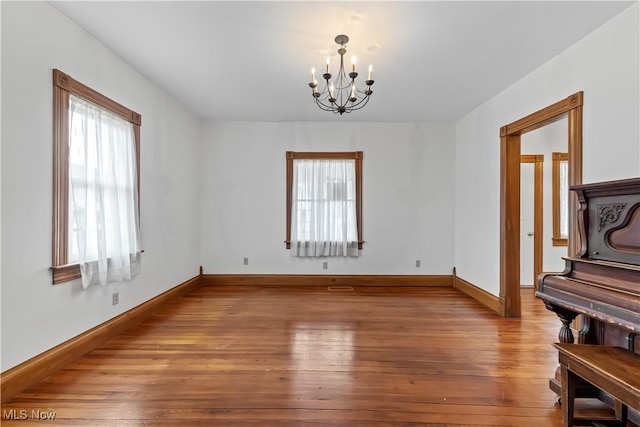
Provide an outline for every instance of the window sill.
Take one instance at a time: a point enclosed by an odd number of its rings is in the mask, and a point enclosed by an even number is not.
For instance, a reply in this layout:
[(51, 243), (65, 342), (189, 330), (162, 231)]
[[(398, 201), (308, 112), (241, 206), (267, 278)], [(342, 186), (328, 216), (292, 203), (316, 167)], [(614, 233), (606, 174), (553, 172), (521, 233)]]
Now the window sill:
[(71, 264), (69, 265), (55, 266), (51, 267), (53, 274), (53, 284), (57, 284), (62, 283), (76, 279), (80, 278), (81, 274), (79, 264)]
[[(53, 273), (53, 284), (57, 284), (62, 283), (76, 279), (81, 278), (81, 273), (79, 263), (77, 264), (70, 264), (58, 266), (52, 266), (51, 269)], [(140, 250), (140, 254), (145, 252), (144, 250)], [(93, 262), (97, 263), (97, 259)]]
[(552, 237), (552, 245), (555, 246), (568, 246), (568, 239), (566, 238), (558, 238), (554, 237), (553, 239)]
[[(358, 249), (361, 250), (363, 249), (363, 244), (366, 242), (362, 241), (358, 241), (357, 243), (358, 245)], [(284, 241), (286, 248), (287, 249), (291, 249), (291, 241)], [(312, 242), (308, 242), (306, 243), (310, 243)]]

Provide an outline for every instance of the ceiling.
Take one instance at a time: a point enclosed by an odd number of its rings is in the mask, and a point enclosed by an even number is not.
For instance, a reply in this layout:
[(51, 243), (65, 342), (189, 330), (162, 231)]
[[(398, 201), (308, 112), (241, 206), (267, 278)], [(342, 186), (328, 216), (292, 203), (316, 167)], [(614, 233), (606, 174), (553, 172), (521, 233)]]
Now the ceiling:
[[(600, 1), (493, 1), (322, 2), (246, 1), (55, 1), (50, 3), (203, 120), (220, 121), (363, 121), (408, 122), (456, 120), (498, 93), (585, 36), (634, 2)], [(312, 66), (323, 70), (327, 54), (333, 55), (334, 68), (338, 58), (334, 39), (337, 34), (348, 34), (347, 57), (356, 54), (361, 75), (373, 63), (374, 93), (365, 109), (341, 116), (322, 111), (314, 105), (308, 85)]]

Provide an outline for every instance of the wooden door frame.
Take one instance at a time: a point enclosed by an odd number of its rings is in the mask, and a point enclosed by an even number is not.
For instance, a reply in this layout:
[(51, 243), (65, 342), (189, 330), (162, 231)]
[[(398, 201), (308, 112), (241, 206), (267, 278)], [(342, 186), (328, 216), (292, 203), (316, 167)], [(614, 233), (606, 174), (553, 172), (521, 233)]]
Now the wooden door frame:
[[(569, 155), (568, 174), (568, 182), (570, 186), (582, 183), (582, 142), (583, 92), (581, 91), (500, 128), (500, 292), (499, 299), (501, 315), (505, 317), (521, 317), (520, 285), (520, 171), (521, 135), (561, 119), (566, 113), (568, 120), (568, 151)], [(569, 196), (569, 229), (568, 254), (572, 255), (578, 252), (579, 244), (576, 230), (577, 200), (574, 194)]]
[(543, 258), (543, 185), (543, 173), (544, 155), (540, 154), (524, 154), (520, 156), (520, 163), (534, 163), (534, 210), (533, 221), (534, 225), (533, 234), (534, 241), (533, 272), (533, 283), (535, 291), (535, 278), (542, 272)]

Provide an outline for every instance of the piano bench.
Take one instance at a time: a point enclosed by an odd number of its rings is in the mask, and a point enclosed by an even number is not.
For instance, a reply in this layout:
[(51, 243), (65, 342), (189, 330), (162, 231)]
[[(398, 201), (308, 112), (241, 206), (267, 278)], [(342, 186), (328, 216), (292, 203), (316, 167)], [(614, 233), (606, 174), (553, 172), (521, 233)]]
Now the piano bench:
[(640, 410), (640, 355), (623, 348), (599, 345), (557, 343), (553, 345), (558, 349), (558, 351), (562, 382), (561, 400), (563, 408), (563, 427), (574, 427), (574, 403), (577, 378), (580, 377), (602, 391), (607, 393), (621, 404), (619, 424), (622, 427), (627, 427), (627, 416), (629, 407)]

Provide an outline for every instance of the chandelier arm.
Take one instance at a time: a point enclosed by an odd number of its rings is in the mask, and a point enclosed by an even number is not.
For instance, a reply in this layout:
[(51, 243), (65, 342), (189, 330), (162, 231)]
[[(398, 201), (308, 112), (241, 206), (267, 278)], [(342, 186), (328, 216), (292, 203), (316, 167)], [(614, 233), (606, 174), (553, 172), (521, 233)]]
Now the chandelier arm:
[(315, 101), (319, 108), (320, 108), (325, 111), (329, 111), (334, 112), (334, 107), (331, 106), (319, 101), (316, 98)]
[(369, 96), (367, 96), (363, 98), (349, 106), (347, 112), (355, 111), (360, 109), (364, 107), (369, 101)]
[(369, 97), (367, 97), (363, 99), (352, 108), (350, 109), (353, 111), (358, 110), (364, 107), (369, 101)]
[(325, 88), (323, 91), (319, 92), (318, 91), (319, 95), (318, 97), (315, 97), (315, 94), (314, 97), (315, 98), (319, 99), (324, 100), (328, 98), (328, 89)]
[(322, 108), (326, 111), (331, 111), (331, 107), (323, 101), (326, 101), (329, 97), (330, 96), (329, 91), (329, 85), (326, 80), (325, 82), (325, 86), (323, 90), (318, 92), (319, 94), (320, 95), (316, 97), (312, 92), (312, 97), (318, 106), (322, 105), (326, 108)]
[(344, 112), (348, 112), (360, 109), (366, 105), (369, 100), (369, 96), (365, 96), (356, 100), (358, 101), (351, 102), (349, 98), (343, 103), (339, 103), (337, 102), (333, 104), (333, 107), (323, 104), (322, 105), (326, 107), (331, 109), (331, 111), (342, 109), (344, 109)]
[(368, 96), (370, 96), (366, 94), (366, 91), (371, 89), (370, 88), (370, 87), (365, 85), (365, 87), (366, 89), (359, 89), (356, 85), (356, 92), (363, 95)]
[[(349, 96), (345, 102), (346, 92), (342, 90), (336, 97), (336, 102), (334, 102), (335, 108), (341, 107), (345, 109), (352, 110), (356, 110), (361, 108), (368, 103), (370, 95), (366, 95), (366, 91), (358, 90), (356, 85), (356, 93), (364, 96), (360, 97), (356, 97), (358, 101), (351, 102), (350, 99), (353, 98)], [(327, 107), (332, 108), (325, 104), (324, 104)], [(351, 88), (348, 85), (347, 88)]]
[(316, 99), (315, 101), (318, 106), (319, 107), (324, 110), (326, 111), (330, 111), (331, 109), (327, 105), (322, 102), (321, 102)]
[(326, 111), (333, 112), (334, 110), (330, 108), (327, 108), (321, 105), (319, 105), (319, 107), (321, 110)]
[(339, 112), (335, 106), (329, 106), (325, 104), (319, 103), (318, 102), (318, 106), (321, 110), (331, 112), (335, 114), (338, 114)]
[(366, 95), (361, 98), (358, 98), (352, 105), (356, 106), (361, 104), (363, 102), (368, 102), (370, 96)]

